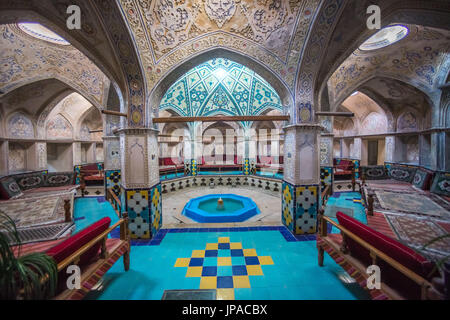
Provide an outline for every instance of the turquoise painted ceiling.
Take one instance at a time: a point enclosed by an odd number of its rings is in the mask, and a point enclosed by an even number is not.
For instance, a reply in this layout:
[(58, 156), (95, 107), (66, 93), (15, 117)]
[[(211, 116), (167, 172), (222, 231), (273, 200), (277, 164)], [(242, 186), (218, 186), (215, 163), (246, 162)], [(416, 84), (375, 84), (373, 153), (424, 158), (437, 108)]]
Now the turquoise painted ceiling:
[(281, 100), (275, 90), (261, 77), (253, 71), (242, 65), (224, 58), (217, 58), (199, 65), (188, 72), (173, 85), (169, 89), (164, 96), (160, 105), (160, 110), (164, 110), (171, 109), (181, 116), (210, 116), (219, 114), (232, 115), (258, 115), (269, 109), (282, 110)]

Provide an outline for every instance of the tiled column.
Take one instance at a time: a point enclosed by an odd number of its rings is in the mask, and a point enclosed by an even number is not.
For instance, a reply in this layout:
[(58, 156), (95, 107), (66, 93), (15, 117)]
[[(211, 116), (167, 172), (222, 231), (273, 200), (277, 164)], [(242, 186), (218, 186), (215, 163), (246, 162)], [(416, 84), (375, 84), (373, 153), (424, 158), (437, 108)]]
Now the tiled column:
[(196, 127), (195, 123), (190, 129), (190, 137), (184, 141), (184, 174), (187, 176), (194, 176), (198, 175), (198, 164), (196, 156), (197, 133)]
[(148, 239), (153, 237), (162, 225), (162, 214), (161, 187), (159, 177), (157, 130), (146, 128), (140, 128), (132, 129), (128, 128), (119, 130), (120, 137), (122, 192), (123, 205), (129, 216), (129, 227), (132, 239)]
[(78, 184), (80, 183), (80, 179), (81, 163), (82, 163), (81, 158), (81, 143), (79, 142), (74, 142), (72, 145), (73, 161), (73, 165), (75, 173), (76, 178), (75, 179), (75, 183)]
[(320, 135), (320, 183), (321, 187), (320, 192), (322, 193), (328, 185), (332, 191), (333, 185), (333, 140), (334, 134), (332, 133), (333, 129), (332, 127), (333, 119), (332, 117), (323, 117), (321, 120), (321, 124), (325, 131)]
[(311, 234), (316, 232), (317, 226), (317, 215), (319, 207), (320, 185), (319, 135), (323, 127), (317, 124), (298, 124), (285, 127), (284, 176), (282, 191), (282, 223), (294, 234)]
[(256, 149), (257, 142), (256, 139), (256, 133), (251, 131), (250, 128), (244, 128), (244, 147), (243, 170), (243, 175), (252, 175), (256, 174), (256, 156), (257, 158)]
[(121, 172), (120, 168), (121, 164), (120, 157), (120, 141), (119, 137), (112, 136), (108, 137), (104, 137), (103, 140), (104, 163), (105, 181), (105, 196), (108, 188), (112, 188), (116, 195), (120, 198), (121, 192)]

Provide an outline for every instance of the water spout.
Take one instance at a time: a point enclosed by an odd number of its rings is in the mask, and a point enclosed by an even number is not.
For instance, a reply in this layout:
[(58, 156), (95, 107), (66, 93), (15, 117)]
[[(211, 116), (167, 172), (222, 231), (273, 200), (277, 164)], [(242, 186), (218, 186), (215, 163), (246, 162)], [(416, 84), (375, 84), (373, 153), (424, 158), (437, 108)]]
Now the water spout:
[(217, 202), (217, 210), (222, 210), (226, 209), (224, 207), (224, 202), (222, 198), (220, 197)]

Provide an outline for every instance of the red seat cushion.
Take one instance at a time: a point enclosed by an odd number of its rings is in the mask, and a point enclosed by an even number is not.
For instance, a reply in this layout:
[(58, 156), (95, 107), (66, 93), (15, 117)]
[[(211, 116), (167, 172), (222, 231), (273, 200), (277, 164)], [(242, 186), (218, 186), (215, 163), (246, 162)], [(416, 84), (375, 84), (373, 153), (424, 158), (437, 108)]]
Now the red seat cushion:
[[(425, 258), (410, 248), (395, 240), (373, 229), (351, 217), (341, 212), (337, 212), (336, 216), (340, 225), (390, 257), (422, 277), (429, 279), (431, 271), (433, 270), (433, 264)], [(392, 267), (380, 259), (378, 263), (381, 270), (381, 276), (382, 280), (399, 291), (404, 296), (415, 299), (420, 298), (420, 287), (414, 282)], [(372, 264), (369, 251), (355, 241), (347, 237), (347, 242), (351, 255), (359, 259), (368, 266)]]
[[(107, 230), (111, 222), (111, 220), (108, 216), (98, 221), (71, 237), (63, 241), (57, 245), (47, 250), (46, 254), (54, 258), (57, 264), (61, 262), (79, 249), (84, 245), (98, 236), (103, 232)], [(79, 264), (83, 265), (87, 263), (98, 253), (101, 243), (99, 242), (83, 254), (80, 258)]]

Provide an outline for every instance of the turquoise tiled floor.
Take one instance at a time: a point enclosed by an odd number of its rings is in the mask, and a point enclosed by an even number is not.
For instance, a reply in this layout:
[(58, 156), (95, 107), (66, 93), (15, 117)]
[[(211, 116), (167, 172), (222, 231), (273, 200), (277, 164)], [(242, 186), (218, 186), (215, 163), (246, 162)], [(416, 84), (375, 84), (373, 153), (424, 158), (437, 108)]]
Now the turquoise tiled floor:
[(111, 218), (111, 226), (119, 220), (117, 215), (112, 207), (109, 202), (101, 200), (97, 197), (87, 197), (85, 198), (77, 198), (74, 205), (74, 218), (76, 227), (74, 232), (76, 233), (85, 228), (91, 224), (97, 221), (106, 216)]
[[(365, 208), (361, 201), (361, 194), (357, 192), (340, 192), (342, 193), (337, 193), (328, 199), (327, 204), (328, 207), (334, 206), (338, 207), (349, 208), (353, 209), (354, 218), (367, 225), (367, 220), (365, 212)], [(332, 233), (339, 233), (339, 230), (333, 226)], [(337, 222), (337, 219), (331, 218), (336, 222)], [(324, 212), (327, 214), (327, 211)]]
[[(234, 296), (235, 300), (257, 300), (261, 299), (274, 300), (299, 300), (304, 299), (323, 300), (334, 299), (343, 300), (366, 299), (368, 295), (356, 284), (347, 282), (348, 276), (329, 256), (325, 254), (325, 267), (319, 267), (317, 263), (317, 251), (315, 241), (287, 241), (278, 230), (266, 230), (262, 231), (240, 231), (167, 233), (159, 245), (132, 246), (130, 271), (124, 272), (122, 258), (103, 276), (103, 283), (98, 290), (90, 293), (85, 299), (113, 299), (150, 299), (161, 300), (164, 290), (179, 289), (199, 289), (201, 277), (186, 277), (187, 267), (174, 267), (178, 258), (190, 258), (193, 250), (204, 250), (207, 243), (217, 243), (220, 237), (229, 237), (230, 242), (242, 243), (242, 249), (255, 249), (258, 256), (271, 256), (274, 265), (261, 265), (263, 276), (249, 276), (250, 288), (234, 288)], [(75, 209), (75, 217), (85, 216), (85, 219), (76, 221), (77, 231), (105, 215), (118, 220), (108, 202), (99, 203), (96, 198), (77, 199)], [(232, 266), (218, 268), (220, 275), (231, 276)], [(244, 260), (240, 257), (232, 257), (231, 261), (232, 265), (242, 265)], [(215, 265), (215, 260), (208, 259), (203, 265)], [(228, 256), (228, 252), (219, 250), (219, 256)]]

